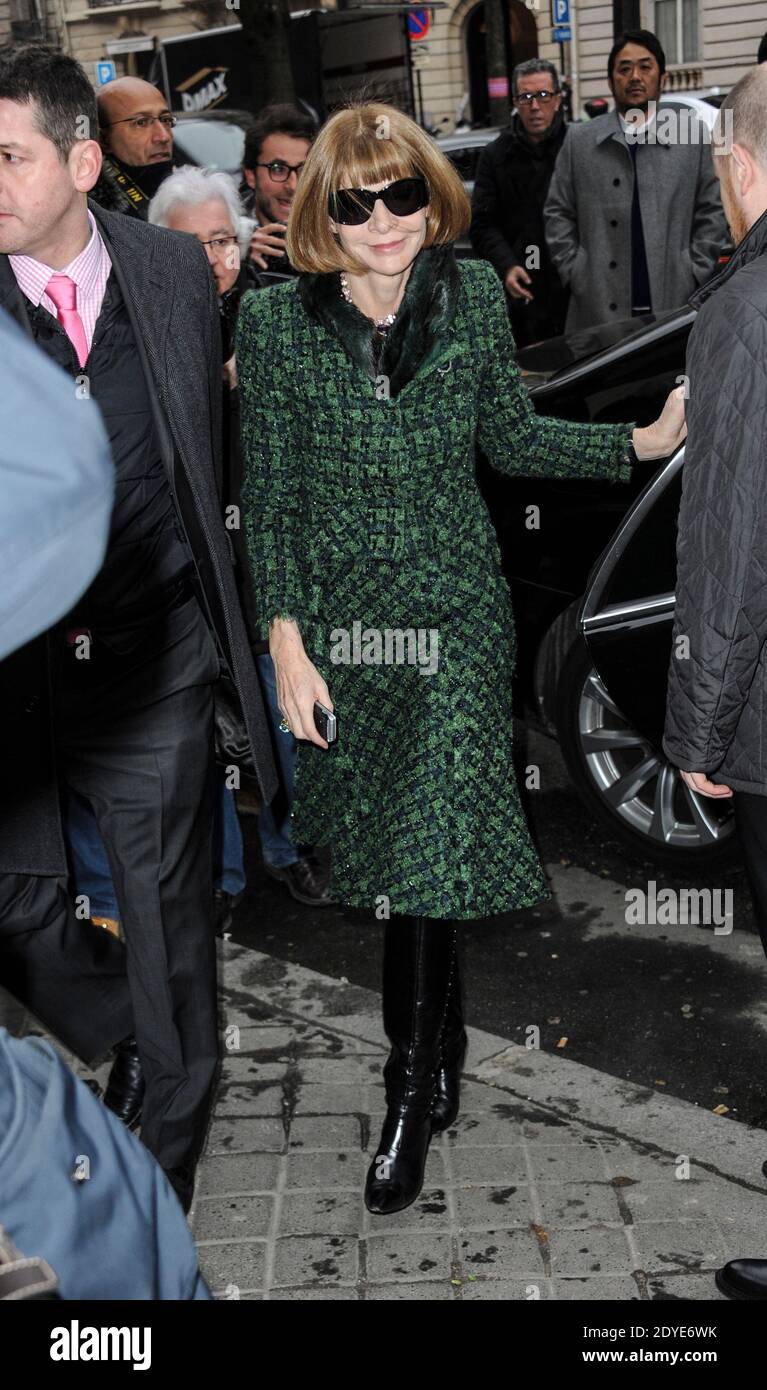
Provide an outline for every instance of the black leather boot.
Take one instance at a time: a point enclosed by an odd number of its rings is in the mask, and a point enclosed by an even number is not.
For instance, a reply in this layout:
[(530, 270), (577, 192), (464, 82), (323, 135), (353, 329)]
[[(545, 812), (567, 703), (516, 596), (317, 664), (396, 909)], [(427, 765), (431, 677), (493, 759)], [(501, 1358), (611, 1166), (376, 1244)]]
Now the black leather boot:
[(440, 1041), (440, 1053), (436, 1076), (436, 1093), (432, 1113), (431, 1134), (442, 1132), (451, 1127), (458, 1115), (460, 1095), (460, 1079), (466, 1055), (468, 1040), (464, 1027), (461, 994), (461, 983), (456, 942), (456, 928), (452, 928), (452, 955), (447, 1010)]
[(367, 1173), (364, 1202), (371, 1212), (381, 1214), (399, 1211), (412, 1203), (421, 1191), (431, 1129), (431, 1114), (434, 1101), (440, 1037), (446, 1009), (453, 940), (451, 924), (435, 919), (399, 916), (391, 919), (385, 926), (383, 997), (384, 1026), (393, 1048), (384, 1067), (387, 1113), (377, 1151)]
[(118, 1116), (129, 1130), (135, 1130), (140, 1123), (141, 1118), (145, 1085), (136, 1039), (131, 1035), (114, 1046), (115, 1059), (110, 1072), (104, 1097), (104, 1104)]

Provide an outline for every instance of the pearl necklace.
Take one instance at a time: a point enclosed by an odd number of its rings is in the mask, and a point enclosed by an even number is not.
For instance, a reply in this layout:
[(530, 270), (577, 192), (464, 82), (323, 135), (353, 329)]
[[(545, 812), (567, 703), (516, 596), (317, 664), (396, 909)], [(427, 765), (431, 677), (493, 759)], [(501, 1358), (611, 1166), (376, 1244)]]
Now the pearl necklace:
[[(380, 320), (372, 320), (375, 324), (376, 331), (381, 332), (385, 332), (394, 322), (396, 318), (396, 312), (392, 312), (384, 318)], [(346, 301), (351, 304), (353, 300), (345, 271), (340, 271), (340, 282), (342, 295)]]

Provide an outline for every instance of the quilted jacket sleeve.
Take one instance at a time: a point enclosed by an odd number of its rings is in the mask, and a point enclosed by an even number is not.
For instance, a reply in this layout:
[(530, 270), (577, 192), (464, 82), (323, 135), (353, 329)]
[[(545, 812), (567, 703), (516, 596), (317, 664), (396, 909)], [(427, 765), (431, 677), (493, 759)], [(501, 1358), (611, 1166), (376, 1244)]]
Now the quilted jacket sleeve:
[(295, 403), (282, 366), (287, 350), (285, 336), (279, 333), (280, 316), (291, 307), (279, 289), (251, 291), (243, 297), (237, 325), (236, 356), (240, 396), (243, 473), (242, 496), (245, 534), (253, 582), (257, 619), (260, 630), (267, 636), (269, 622), (276, 617), (292, 619), (301, 627), (305, 612), (301, 559), (301, 480), (295, 476), (289, 441), (288, 422)]
[(502, 287), (490, 267), (477, 262), (471, 269), (476, 278), (478, 338), (482, 345), (481, 383), (478, 410), (477, 443), (493, 467), (504, 474), (569, 478), (601, 478), (614, 481), (628, 481), (632, 465), (624, 460), (634, 428), (632, 424), (583, 424), (537, 416), (520, 376), (515, 357), (515, 346)]
[(687, 408), (688, 435), (678, 527), (676, 605), (664, 744), (665, 752), (676, 765), (688, 771), (714, 773), (725, 757), (747, 698), (767, 632), (767, 554), (765, 550), (765, 433), (767, 429), (767, 319), (735, 286), (721, 287), (702, 309), (689, 341), (687, 367), (691, 393)]

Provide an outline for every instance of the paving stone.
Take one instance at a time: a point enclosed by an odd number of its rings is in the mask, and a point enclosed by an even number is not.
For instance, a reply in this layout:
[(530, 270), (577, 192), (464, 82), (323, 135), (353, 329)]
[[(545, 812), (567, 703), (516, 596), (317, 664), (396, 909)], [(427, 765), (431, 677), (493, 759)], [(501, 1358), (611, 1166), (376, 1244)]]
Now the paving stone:
[(301, 1058), (298, 1065), (302, 1084), (313, 1082), (328, 1085), (361, 1085), (376, 1084), (380, 1077), (383, 1058), (373, 1059), (368, 1056), (358, 1056), (353, 1054), (342, 1058), (332, 1057), (309, 1057)]
[(450, 1145), (449, 1167), (455, 1187), (488, 1184), (507, 1185), (512, 1183), (517, 1185), (528, 1180), (528, 1171), (524, 1150), (521, 1145), (477, 1147)]
[(723, 1244), (725, 1255), (725, 1261), (737, 1258), (764, 1258), (767, 1251), (767, 1230), (765, 1226), (764, 1215), (756, 1208), (753, 1214), (753, 1219), (747, 1222), (740, 1220), (731, 1222), (720, 1215), (714, 1224), (718, 1227)]
[(306, 1084), (301, 1084), (298, 1091), (295, 1108), (295, 1115), (353, 1115), (367, 1111), (367, 1100), (364, 1088), (358, 1085), (327, 1085), (311, 1082)]
[(291, 1150), (287, 1162), (286, 1189), (322, 1188), (362, 1190), (369, 1157), (359, 1150), (337, 1151), (319, 1151), (306, 1153), (300, 1150)]
[(569, 1184), (557, 1183), (537, 1183), (537, 1191), (543, 1226), (556, 1229), (598, 1224), (623, 1224), (622, 1218), (615, 1190), (609, 1182), (595, 1183), (575, 1181)]
[(617, 1188), (631, 1213), (634, 1222), (659, 1221), (667, 1222), (683, 1219), (704, 1219), (708, 1216), (707, 1193), (707, 1184), (699, 1181), (679, 1181), (668, 1177), (661, 1181), (643, 1180), (631, 1185), (621, 1185)]
[(470, 1273), (487, 1278), (507, 1279), (516, 1275), (524, 1277), (527, 1282), (534, 1283), (544, 1278), (545, 1273), (541, 1251), (537, 1238), (531, 1229), (507, 1229), (494, 1228), (479, 1232), (459, 1233), (458, 1238), (459, 1259), (464, 1281)]
[(599, 1182), (607, 1180), (601, 1151), (585, 1143), (574, 1141), (567, 1145), (561, 1144), (553, 1145), (529, 1139), (527, 1147), (535, 1181), (545, 1183)]
[(636, 1279), (625, 1276), (573, 1278), (558, 1277), (553, 1282), (553, 1296), (556, 1301), (643, 1301)]
[(447, 1279), (451, 1278), (452, 1242), (449, 1234), (436, 1232), (425, 1234), (387, 1234), (379, 1236), (369, 1235), (366, 1240), (367, 1252), (367, 1279), (372, 1283), (417, 1279), (421, 1276), (432, 1281), (440, 1277)]
[(604, 1153), (607, 1172), (610, 1177), (627, 1177), (637, 1181), (644, 1181), (662, 1183), (667, 1180), (682, 1181), (676, 1178), (676, 1157), (644, 1150), (625, 1145), (603, 1145), (602, 1149)]
[(268, 1236), (274, 1201), (271, 1197), (231, 1196), (208, 1198), (196, 1202), (193, 1225), (194, 1233), (197, 1240), (253, 1239)]
[(198, 1169), (197, 1197), (210, 1196), (223, 1196), (235, 1193), (255, 1193), (269, 1191), (274, 1188), (280, 1170), (281, 1158), (276, 1154), (231, 1154), (218, 1156), (208, 1155)]
[(460, 1284), (460, 1301), (551, 1301), (552, 1296), (549, 1279), (531, 1277), (516, 1280), (492, 1279), (478, 1276)]
[(492, 1227), (529, 1226), (533, 1216), (531, 1188), (526, 1184), (519, 1186), (512, 1184), (507, 1186), (495, 1185), (484, 1187), (454, 1189), (454, 1198), (457, 1220), (462, 1229), (471, 1228), (485, 1230)]
[(691, 1220), (683, 1222), (639, 1223), (631, 1229), (642, 1267), (648, 1275), (663, 1274), (676, 1270), (694, 1274), (717, 1267), (727, 1260), (726, 1244), (712, 1221)]
[(456, 1291), (449, 1282), (432, 1283), (424, 1280), (412, 1283), (396, 1283), (369, 1285), (365, 1292), (365, 1301), (454, 1301)]
[(356, 1288), (334, 1287), (326, 1284), (301, 1286), (290, 1288), (274, 1288), (265, 1296), (270, 1302), (279, 1301), (358, 1301), (360, 1296)]
[(696, 1300), (729, 1302), (730, 1300), (718, 1290), (712, 1272), (690, 1274), (686, 1273), (676, 1274), (670, 1272), (666, 1274), (648, 1276), (647, 1282), (648, 1295), (651, 1301), (672, 1301), (692, 1299)]
[(266, 1082), (281, 1083), (290, 1073), (289, 1063), (288, 1059), (271, 1062), (264, 1062), (258, 1057), (250, 1054), (231, 1053), (224, 1056), (222, 1070), (222, 1082), (227, 1083), (250, 1084), (255, 1083), (260, 1086)]
[(273, 1286), (315, 1283), (324, 1286), (339, 1284), (354, 1285), (357, 1279), (358, 1254), (356, 1237), (347, 1237), (339, 1235), (314, 1236), (290, 1236), (277, 1240)]
[(293, 1119), (290, 1126), (289, 1145), (290, 1149), (346, 1149), (359, 1148), (361, 1136), (360, 1123), (354, 1115), (338, 1115), (336, 1116), (301, 1116)]
[(548, 1145), (572, 1143), (575, 1138), (579, 1138), (589, 1132), (555, 1117), (547, 1116), (536, 1121), (528, 1119), (521, 1122), (519, 1126), (522, 1137), (526, 1139), (538, 1140)]
[(277, 1119), (215, 1119), (211, 1127), (207, 1147), (207, 1154), (258, 1152), (262, 1151), (281, 1152), (285, 1146), (285, 1134), (282, 1124)]
[(635, 1267), (624, 1229), (595, 1226), (589, 1229), (577, 1230), (558, 1229), (549, 1233), (549, 1246), (551, 1261), (551, 1272), (554, 1277), (568, 1275), (587, 1277), (593, 1276), (630, 1275)]
[(225, 1079), (220, 1085), (216, 1101), (216, 1114), (218, 1118), (240, 1117), (247, 1118), (261, 1115), (274, 1116), (281, 1116), (283, 1112), (284, 1091), (282, 1085), (268, 1085), (260, 1089), (246, 1083), (242, 1084), (230, 1082)]
[(334, 1191), (318, 1193), (306, 1193), (286, 1192), (282, 1198), (280, 1217), (280, 1232), (282, 1236), (315, 1234), (324, 1235), (351, 1234), (356, 1235), (361, 1226), (362, 1188), (357, 1192)]
[(369, 1214), (368, 1227), (371, 1235), (376, 1237), (388, 1231), (405, 1233), (427, 1229), (449, 1231), (451, 1218), (445, 1189), (431, 1187), (431, 1178), (427, 1168), (425, 1186), (416, 1201), (402, 1211), (390, 1214)]
[(212, 1291), (219, 1292), (233, 1285), (240, 1290), (257, 1289), (263, 1287), (266, 1246), (265, 1242), (242, 1242), (236, 1243), (199, 1244), (200, 1268)]
[(501, 1145), (505, 1146), (518, 1144), (522, 1138), (520, 1126), (498, 1117), (479, 1112), (462, 1111), (453, 1127), (447, 1132), (451, 1145), (459, 1146)]
[(264, 1060), (278, 1060), (283, 1056), (288, 1057), (290, 1048), (295, 1040), (294, 1029), (276, 1024), (271, 1025), (253, 1026), (243, 1025), (238, 1027), (238, 1033), (236, 1038), (237, 1046), (231, 1046), (232, 1037), (228, 1046), (226, 1030), (222, 1033), (223, 1045), (224, 1056), (235, 1056), (256, 1053), (263, 1055)]

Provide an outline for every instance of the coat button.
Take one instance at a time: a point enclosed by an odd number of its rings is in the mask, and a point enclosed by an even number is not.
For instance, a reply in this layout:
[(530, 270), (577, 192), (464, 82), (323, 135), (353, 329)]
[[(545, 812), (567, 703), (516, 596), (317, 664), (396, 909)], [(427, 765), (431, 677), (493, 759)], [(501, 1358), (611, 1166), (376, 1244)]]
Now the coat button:
[(611, 219), (610, 224), (612, 227), (616, 227), (618, 225), (617, 220), (618, 219)]
[(609, 262), (609, 269), (613, 269), (617, 268), (617, 262), (613, 261)]
[(609, 307), (611, 311), (615, 311), (617, 308), (617, 304), (613, 303), (610, 303)]
[(28, 697), (25, 702), (23, 707), (26, 714), (32, 714), (39, 705), (39, 697), (33, 694)]
[(613, 186), (618, 186), (621, 182), (619, 177), (615, 177), (613, 181)]

